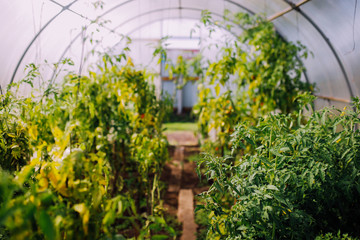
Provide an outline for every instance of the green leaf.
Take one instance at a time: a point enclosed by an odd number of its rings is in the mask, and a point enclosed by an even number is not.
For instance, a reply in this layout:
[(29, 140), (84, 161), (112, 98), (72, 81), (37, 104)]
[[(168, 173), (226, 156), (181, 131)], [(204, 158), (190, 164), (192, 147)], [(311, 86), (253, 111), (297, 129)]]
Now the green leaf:
[(261, 162), (264, 163), (265, 166), (268, 167), (272, 165), (273, 164), (266, 159), (267, 158), (261, 157), (260, 158)]
[(241, 196), (241, 194), (237, 188), (229, 181), (227, 181), (227, 182), (232, 189), (240, 196)]
[(326, 122), (327, 117), (326, 119), (327, 115), (327, 113), (325, 110), (322, 114), (321, 122), (324, 126)]
[(280, 148), (281, 153), (282, 152), (286, 152), (290, 150), (290, 148), (288, 147), (284, 147)]
[(111, 238), (105, 238), (108, 240), (126, 240), (126, 239), (123, 235), (119, 234), (117, 234)]
[(312, 172), (310, 172), (309, 175), (308, 180), (309, 182), (308, 183), (311, 188), (312, 186), (315, 182), (314, 180), (314, 176)]
[(268, 185), (267, 188), (267, 189), (272, 190), (274, 190), (279, 191), (279, 190), (276, 186), (272, 185)]
[(237, 230), (241, 231), (245, 231), (249, 228), (247, 226), (243, 225), (242, 225), (238, 227)]
[(254, 147), (256, 147), (255, 143), (249, 138), (244, 136), (244, 139), (250, 144)]
[(349, 148), (342, 154), (341, 159), (342, 159), (352, 150), (354, 149)]
[(216, 96), (219, 96), (220, 92), (220, 86), (218, 83), (215, 87)]
[(287, 206), (287, 202), (282, 198), (282, 195), (273, 194), (273, 196), (278, 202), (282, 203), (286, 206)]
[(219, 181), (214, 181), (214, 185), (219, 192), (223, 193), (223, 192), (221, 185), (217, 182)]
[(54, 226), (52, 220), (48, 214), (45, 210), (41, 210), (38, 216), (38, 218), (37, 220), (41, 230), (43, 233), (46, 239), (52, 240), (53, 239), (55, 240), (56, 238), (56, 231)]
[(198, 167), (195, 169), (198, 177), (199, 177), (199, 178), (201, 182), (201, 172), (199, 167)]
[(169, 236), (165, 235), (154, 235), (150, 238), (153, 240), (164, 240), (169, 238)]
[(274, 149), (270, 149), (270, 152), (276, 156), (281, 157), (285, 156), (279, 153), (279, 152)]
[(293, 147), (292, 146), (289, 142), (286, 141), (285, 143), (292, 152), (294, 151)]
[(336, 142), (340, 139), (341, 139), (341, 134), (339, 134), (332, 142), (332, 144)]
[(195, 213), (196, 212), (202, 209), (205, 209), (205, 206), (203, 205), (196, 205), (195, 209)]

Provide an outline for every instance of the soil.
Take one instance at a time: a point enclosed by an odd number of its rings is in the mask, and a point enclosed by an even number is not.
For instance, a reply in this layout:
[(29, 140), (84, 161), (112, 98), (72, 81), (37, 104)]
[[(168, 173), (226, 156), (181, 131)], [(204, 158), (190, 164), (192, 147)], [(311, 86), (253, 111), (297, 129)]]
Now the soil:
[(194, 146), (198, 146), (199, 141), (197, 137), (195, 136), (193, 132), (189, 131), (177, 131), (173, 132), (164, 133), (167, 137), (169, 143), (173, 146), (185, 146), (189, 147)]
[[(170, 144), (169, 153), (172, 160), (166, 164), (162, 175), (162, 179), (167, 185), (167, 190), (164, 199), (164, 206), (167, 211), (167, 213), (173, 216), (186, 216), (186, 218), (180, 217), (180, 222), (183, 222), (183, 236), (179, 239), (184, 239), (189, 240), (196, 239), (195, 230), (197, 226), (194, 221), (194, 205), (195, 203), (194, 196), (208, 189), (208, 186), (204, 186), (201, 184), (196, 172), (196, 163), (189, 161), (189, 157), (197, 154), (201, 151), (198, 146), (198, 141), (192, 132), (181, 131), (177, 132), (166, 133)], [(179, 204), (179, 195), (181, 195), (181, 201)]]

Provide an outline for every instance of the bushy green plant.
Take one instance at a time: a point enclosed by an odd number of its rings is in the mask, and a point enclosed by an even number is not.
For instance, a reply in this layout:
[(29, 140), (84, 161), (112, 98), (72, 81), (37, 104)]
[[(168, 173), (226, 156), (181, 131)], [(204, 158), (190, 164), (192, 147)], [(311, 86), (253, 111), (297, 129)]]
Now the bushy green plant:
[(16, 99), (11, 91), (10, 91), (0, 96), (1, 105), (0, 108), (0, 165), (3, 169), (11, 171), (18, 171), (23, 166), (29, 162), (31, 152), (29, 151), (27, 131), (26, 130), (25, 125), (21, 118), (18, 116), (20, 111), (20, 115), (24, 113), (25, 109), (26, 101)]
[[(247, 14), (239, 13), (232, 16), (229, 15), (225, 18), (230, 18), (239, 25), (244, 26), (244, 31), (226, 44), (220, 51), (221, 55), (220, 59), (210, 64), (203, 79), (203, 83), (199, 85), (199, 93), (198, 104), (193, 108), (199, 119), (199, 128), (203, 137), (207, 138), (211, 130), (216, 130), (216, 138), (206, 150), (218, 149), (217, 153), (223, 155), (231, 146), (229, 137), (237, 123), (247, 121), (256, 122), (258, 117), (271, 112), (289, 113), (300, 108), (295, 100), (298, 95), (304, 92), (313, 90), (313, 85), (301, 81), (301, 76), (304, 69), (299, 58), (307, 58), (306, 48), (299, 43), (288, 42), (281, 38), (276, 32), (273, 24), (257, 16), (252, 17)], [(214, 22), (209, 14), (205, 14), (202, 19), (207, 26), (217, 27), (221, 26), (230, 30), (232, 26), (227, 23)]]
[(346, 240), (359, 239), (357, 238), (350, 237), (348, 234), (342, 234), (339, 232), (335, 235), (331, 233), (323, 234), (316, 237), (315, 240)]
[(105, 55), (97, 73), (90, 71), (88, 76), (68, 75), (61, 86), (49, 96), (24, 100), (24, 112), (19, 112), (19, 107), (13, 111), (22, 120), (27, 141), (24, 149), (31, 153), (28, 163), (18, 172), (13, 172), (14, 178), (1, 170), (1, 178), (7, 178), (0, 185), (5, 197), (0, 199), (0, 226), (5, 227), (4, 233), (15, 239), (106, 239), (121, 239), (125, 237), (154, 238), (174, 237), (177, 233), (165, 222), (161, 203), (159, 179), (163, 165), (167, 159), (167, 142), (162, 132), (162, 123), (170, 108), (170, 103), (156, 99), (154, 87), (148, 82), (149, 76), (145, 71), (136, 70), (129, 58), (126, 65), (119, 63), (115, 59)]
[(202, 163), (206, 170), (206, 174), (213, 182), (209, 191), (203, 194), (207, 204), (198, 207), (211, 212), (211, 220), (208, 238), (235, 239), (313, 239), (322, 232), (336, 233), (340, 230), (353, 236), (359, 236), (360, 222), (360, 212), (358, 208), (360, 196), (360, 132), (358, 128), (360, 108), (359, 99), (354, 99), (355, 111), (329, 108), (313, 112), (305, 124), (301, 124), (302, 114), (298, 114), (296, 119), (293, 115), (275, 114), (261, 118), (256, 125), (242, 123), (237, 126), (232, 138), (234, 154), (239, 147), (247, 154), (240, 156), (218, 157), (211, 155), (204, 156)]

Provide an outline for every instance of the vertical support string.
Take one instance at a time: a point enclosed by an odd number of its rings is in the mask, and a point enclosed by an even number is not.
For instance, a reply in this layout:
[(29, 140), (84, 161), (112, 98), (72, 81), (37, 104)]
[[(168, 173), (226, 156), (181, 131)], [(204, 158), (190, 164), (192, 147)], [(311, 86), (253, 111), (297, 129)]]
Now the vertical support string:
[(267, 0), (264, 0), (264, 13), (266, 19), (267, 17), (268, 11), (268, 7)]
[(354, 51), (356, 47), (355, 36), (355, 26), (356, 20), (357, 6), (358, 0), (355, 0), (355, 3), (353, 17), (352, 32), (352, 38), (353, 44), (352, 49), (348, 52), (344, 54), (346, 55)]
[(80, 85), (81, 81), (80, 83), (81, 78), (83, 65), (84, 59), (84, 52), (86, 37), (86, 32), (87, 28), (85, 25), (82, 29), (82, 34), (81, 38), (82, 42), (81, 54), (79, 70), (78, 75), (77, 92), (76, 99), (76, 103), (77, 103), (79, 91)]

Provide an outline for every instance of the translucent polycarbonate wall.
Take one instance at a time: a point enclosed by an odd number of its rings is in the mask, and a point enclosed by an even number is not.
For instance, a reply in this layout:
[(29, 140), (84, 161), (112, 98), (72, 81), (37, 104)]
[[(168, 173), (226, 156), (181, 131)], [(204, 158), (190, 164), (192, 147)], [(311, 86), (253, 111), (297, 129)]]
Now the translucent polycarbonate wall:
[[(240, 11), (252, 14), (259, 14), (273, 22), (279, 34), (288, 41), (301, 41), (313, 54), (303, 61), (307, 70), (304, 80), (317, 83), (318, 94), (322, 100), (317, 101), (318, 107), (328, 104), (342, 106), (351, 101), (351, 97), (359, 95), (360, 83), (360, 17), (356, 8), (356, 0), (295, 0), (289, 1), (283, 0), (103, 0), (1, 0), (0, 17), (2, 21), (0, 32), (0, 83), (3, 90), (9, 83), (18, 81), (23, 78), (26, 65), (30, 63), (42, 64), (43, 80), (62, 80), (54, 78), (65, 68), (81, 75), (93, 61), (97, 61), (97, 52), (107, 52), (120, 53), (126, 44), (125, 34), (134, 39), (130, 45), (131, 55), (136, 63), (152, 68), (156, 71), (160, 70), (155, 61), (151, 63), (152, 51), (149, 46), (158, 44), (161, 38), (168, 35), (173, 36), (173, 44), (186, 45), (193, 23), (200, 19), (202, 10), (209, 10), (215, 19), (221, 19), (225, 9), (235, 12)], [(75, 65), (56, 69), (52, 64), (66, 58), (71, 58)], [(211, 58), (215, 53), (208, 50), (205, 54)], [(202, 33), (198, 32), (192, 38), (202, 38)], [(234, 32), (241, 32), (241, 25), (238, 30)]]

